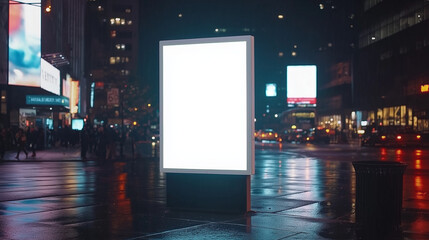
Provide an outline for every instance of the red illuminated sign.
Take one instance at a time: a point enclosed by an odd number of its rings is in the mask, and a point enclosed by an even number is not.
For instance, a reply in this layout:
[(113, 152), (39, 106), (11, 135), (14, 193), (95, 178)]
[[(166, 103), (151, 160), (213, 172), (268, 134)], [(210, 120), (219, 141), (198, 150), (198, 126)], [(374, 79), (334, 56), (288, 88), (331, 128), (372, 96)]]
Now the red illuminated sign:
[(287, 98), (287, 103), (290, 104), (316, 104), (316, 98)]
[(104, 82), (96, 82), (95, 84), (95, 88), (98, 89), (104, 89)]

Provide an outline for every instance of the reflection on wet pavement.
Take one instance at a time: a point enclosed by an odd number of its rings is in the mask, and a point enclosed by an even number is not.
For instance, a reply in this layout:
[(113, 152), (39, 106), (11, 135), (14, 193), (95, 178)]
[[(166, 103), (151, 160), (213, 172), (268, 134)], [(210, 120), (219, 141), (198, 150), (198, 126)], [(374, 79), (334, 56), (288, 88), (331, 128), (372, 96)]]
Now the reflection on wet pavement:
[(122, 161), (101, 163), (95, 162), (52, 162), (0, 163), (0, 239), (324, 239), (357, 239), (355, 231), (355, 175), (351, 162), (359, 160), (403, 161), (409, 164), (404, 177), (403, 225), (403, 235), (397, 238), (412, 239), (429, 239), (429, 150), (416, 149), (367, 148), (284, 144), (280, 146), (276, 144), (257, 145), (256, 158), (256, 174), (251, 177), (251, 190), (252, 212), (245, 215), (173, 211), (166, 207), (166, 184), (165, 175), (159, 172), (159, 160), (155, 158), (143, 158), (132, 161)]

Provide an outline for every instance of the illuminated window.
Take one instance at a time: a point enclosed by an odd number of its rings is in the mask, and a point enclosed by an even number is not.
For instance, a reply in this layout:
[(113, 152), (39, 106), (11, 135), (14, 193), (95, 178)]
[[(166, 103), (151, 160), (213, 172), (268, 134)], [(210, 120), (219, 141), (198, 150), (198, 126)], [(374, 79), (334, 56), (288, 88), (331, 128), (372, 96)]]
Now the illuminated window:
[(115, 58), (116, 57), (110, 57), (109, 61), (111, 65), (112, 64), (115, 64), (116, 63)]
[(132, 20), (128, 20), (127, 23), (128, 25), (132, 25)]
[(120, 19), (120, 23), (121, 25), (125, 25), (125, 19)]
[(110, 19), (110, 24), (113, 25), (115, 24), (115, 19), (113, 18)]
[(216, 27), (215, 32), (220, 32), (224, 33), (228, 30), (227, 29), (223, 28), (217, 28)]
[(115, 23), (116, 25), (120, 25), (121, 19), (119, 18), (115, 18)]
[(131, 9), (130, 8), (126, 8), (128, 9), (125, 9), (126, 14), (127, 13), (131, 13)]
[(121, 49), (121, 44), (116, 44), (115, 47), (118, 51), (119, 50)]
[(111, 31), (111, 37), (113, 38), (117, 37), (115, 36), (117, 35), (115, 30)]

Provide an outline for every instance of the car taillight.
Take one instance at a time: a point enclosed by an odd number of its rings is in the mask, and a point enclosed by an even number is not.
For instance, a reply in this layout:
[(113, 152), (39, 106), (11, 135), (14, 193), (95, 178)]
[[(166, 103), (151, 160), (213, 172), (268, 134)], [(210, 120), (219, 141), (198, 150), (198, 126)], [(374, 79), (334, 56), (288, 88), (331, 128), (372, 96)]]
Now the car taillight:
[(275, 135), (276, 139), (278, 136), (277, 132)]
[(416, 139), (420, 140), (421, 139), (421, 135), (417, 135), (416, 138)]
[(384, 136), (381, 136), (381, 139), (384, 140), (386, 139), (386, 136), (382, 135)]
[(401, 140), (402, 138), (401, 134), (400, 136), (399, 134), (396, 138), (397, 140)]
[(262, 134), (262, 137), (265, 137), (265, 134)]

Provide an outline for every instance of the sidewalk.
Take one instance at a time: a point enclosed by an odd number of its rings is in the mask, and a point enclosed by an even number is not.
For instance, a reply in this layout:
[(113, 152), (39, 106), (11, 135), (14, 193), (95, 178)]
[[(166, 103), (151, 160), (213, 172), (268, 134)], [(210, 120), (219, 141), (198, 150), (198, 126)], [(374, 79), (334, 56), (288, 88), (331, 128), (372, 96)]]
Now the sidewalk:
[[(31, 157), (32, 153), (31, 150), (27, 150), (28, 155), (27, 159), (24, 152), (20, 152), (19, 159), (16, 159), (16, 150), (10, 150), (5, 153), (4, 159), (0, 161), (9, 161), (13, 162), (18, 161), (25, 161), (29, 162), (40, 161), (82, 161), (81, 154), (81, 150), (80, 145), (74, 145), (76, 146), (64, 147), (60, 146), (36, 151), (36, 157)], [(143, 157), (153, 157), (157, 156), (158, 152), (158, 146), (152, 146), (152, 142), (137, 142), (135, 152), (134, 154), (136, 158)], [(122, 160), (129, 159), (133, 158), (132, 153), (131, 146), (131, 142), (126, 142), (123, 146), (123, 157), (120, 156), (120, 144), (117, 144), (116, 155), (115, 160)], [(87, 152), (86, 161), (90, 161), (97, 160), (97, 157), (94, 152)]]
[[(134, 239), (265, 239), (269, 240), (300, 239), (362, 239), (356, 234), (355, 213), (355, 175), (351, 163), (354, 151), (343, 150), (345, 145), (330, 147), (325, 146), (319, 147), (289, 144), (279, 151), (277, 146), (258, 146), (255, 156), (255, 174), (251, 178), (251, 212), (247, 214), (221, 214), (212, 212), (182, 211), (167, 208), (166, 174), (160, 174), (159, 161), (141, 161), (140, 157), (133, 161), (113, 161), (100, 165), (95, 161), (81, 162), (80, 157), (80, 147), (58, 148), (39, 151), (36, 157), (15, 161), (15, 152), (9, 150), (5, 164), (0, 164), (0, 239)], [(429, 167), (429, 150), (422, 150), (417, 160), (415, 150), (404, 149), (399, 156), (396, 150), (387, 150), (384, 157), (407, 161), (409, 166), (404, 178), (404, 194), (402, 216), (402, 233), (394, 239), (429, 239), (429, 203), (428, 199)], [(378, 152), (371, 148), (359, 156), (379, 158)], [(147, 144), (138, 149), (149, 155)], [(123, 153), (131, 154), (127, 146)]]
[[(11, 150), (6, 152), (3, 161), (34, 161), (82, 161), (80, 154), (80, 146), (77, 145), (73, 147), (58, 147), (36, 151), (36, 157), (31, 157), (32, 153), (31, 150), (27, 150), (28, 155), (27, 159), (24, 152), (20, 152), (19, 159), (16, 159), (16, 150)], [(95, 155), (90, 152), (87, 156), (87, 160), (92, 160), (97, 159)]]

